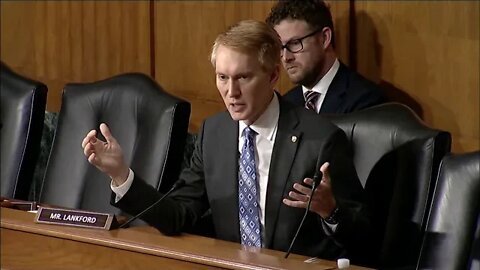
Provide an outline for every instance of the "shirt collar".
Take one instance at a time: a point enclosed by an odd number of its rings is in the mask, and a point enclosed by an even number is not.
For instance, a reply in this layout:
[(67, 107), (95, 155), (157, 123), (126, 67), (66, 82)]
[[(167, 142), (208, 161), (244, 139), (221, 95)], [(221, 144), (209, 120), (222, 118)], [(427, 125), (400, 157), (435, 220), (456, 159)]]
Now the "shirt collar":
[[(272, 99), (267, 108), (264, 112), (254, 123), (250, 125), (250, 128), (254, 130), (257, 134), (265, 138), (270, 141), (273, 140), (276, 128), (277, 128), (280, 110), (279, 106), (279, 102), (276, 92)], [(244, 121), (239, 121), (239, 138), (241, 138), (243, 134), (243, 131), (247, 126)]]
[(321, 93), (322, 95), (326, 95), (327, 92), (329, 87), (339, 68), (340, 64), (338, 58), (337, 58), (329, 70), (321, 79), (312, 89), (309, 89), (304, 86), (302, 86), (303, 93), (307, 92), (308, 91), (313, 91)]

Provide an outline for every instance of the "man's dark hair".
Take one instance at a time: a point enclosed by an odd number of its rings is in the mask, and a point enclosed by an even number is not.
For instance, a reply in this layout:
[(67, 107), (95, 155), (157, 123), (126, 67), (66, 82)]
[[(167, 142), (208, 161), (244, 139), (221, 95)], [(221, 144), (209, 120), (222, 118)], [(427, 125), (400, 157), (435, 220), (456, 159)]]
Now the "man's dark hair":
[(272, 27), (278, 24), (285, 19), (305, 20), (314, 30), (322, 29), (325, 27), (329, 27), (332, 32), (331, 44), (335, 48), (335, 39), (333, 21), (330, 9), (324, 1), (320, 0), (279, 0), (272, 8), (270, 13), (266, 19), (266, 23)]

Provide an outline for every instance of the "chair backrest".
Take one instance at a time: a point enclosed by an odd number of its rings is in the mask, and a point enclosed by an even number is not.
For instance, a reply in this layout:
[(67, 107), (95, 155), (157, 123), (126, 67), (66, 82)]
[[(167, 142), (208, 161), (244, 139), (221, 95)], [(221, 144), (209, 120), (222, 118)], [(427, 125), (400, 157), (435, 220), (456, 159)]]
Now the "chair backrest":
[[(111, 192), (109, 178), (89, 163), (83, 153), (81, 142), (89, 130), (98, 129), (100, 123), (106, 123), (122, 147), (125, 159), (135, 173), (151, 185), (163, 191), (169, 188), (177, 179), (182, 160), (190, 113), (190, 104), (165, 92), (157, 83), (147, 76), (139, 73), (121, 74), (98, 82), (67, 84), (64, 89), (62, 103), (52, 147), (40, 195), (41, 202), (59, 206), (103, 212), (118, 213), (120, 212), (109, 204)], [(104, 140), (99, 131), (100, 138)]]
[(469, 263), (468, 269), (471, 270), (480, 270), (480, 214), (478, 217), (476, 230), (473, 243), (472, 248), (470, 255), (468, 265)]
[(29, 193), (40, 145), (47, 97), (47, 88), (43, 83), (29, 79), (18, 74), (11, 70), (3, 63), (1, 63), (0, 71), (1, 113), (1, 156), (0, 160), (1, 164), (1, 196), (16, 199), (28, 200)]
[(467, 269), (472, 251), (480, 213), (480, 151), (475, 152), (446, 156), (442, 161), (434, 194), (433, 202), (428, 220), (427, 231), (424, 239), (418, 264), (418, 269)]
[(421, 243), (422, 235), (426, 225), (426, 217), (430, 203), (433, 184), (435, 180), (441, 158), (450, 151), (451, 137), (449, 133), (433, 129), (425, 125), (411, 109), (404, 105), (397, 103), (387, 103), (349, 114), (335, 115), (326, 115), (331, 121), (344, 130), (352, 145), (356, 170), (360, 180), (364, 186), (374, 218), (378, 239), (372, 239), (380, 250), (376, 250), (378, 266), (383, 268), (415, 265)]

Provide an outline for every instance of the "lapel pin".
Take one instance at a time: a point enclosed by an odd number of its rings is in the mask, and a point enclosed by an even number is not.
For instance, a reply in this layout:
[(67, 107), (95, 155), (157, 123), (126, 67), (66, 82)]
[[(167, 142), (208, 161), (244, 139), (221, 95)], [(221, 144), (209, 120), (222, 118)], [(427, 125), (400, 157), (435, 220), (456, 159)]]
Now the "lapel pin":
[(297, 136), (292, 136), (291, 139), (291, 140), (294, 144), (297, 140)]

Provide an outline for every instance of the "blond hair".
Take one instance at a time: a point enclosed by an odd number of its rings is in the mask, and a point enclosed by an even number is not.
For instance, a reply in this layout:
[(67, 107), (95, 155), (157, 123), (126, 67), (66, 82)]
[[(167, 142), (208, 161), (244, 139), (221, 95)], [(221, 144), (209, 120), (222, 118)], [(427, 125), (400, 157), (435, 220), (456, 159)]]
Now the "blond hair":
[(216, 58), (216, 53), (219, 46), (224, 46), (242, 53), (250, 54), (256, 52), (260, 63), (262, 67), (265, 71), (272, 71), (280, 62), (281, 43), (278, 35), (273, 28), (262, 22), (253, 20), (245, 20), (237, 23), (228, 28), (226, 31), (218, 35), (212, 47), (210, 58), (212, 64), (215, 68)]

